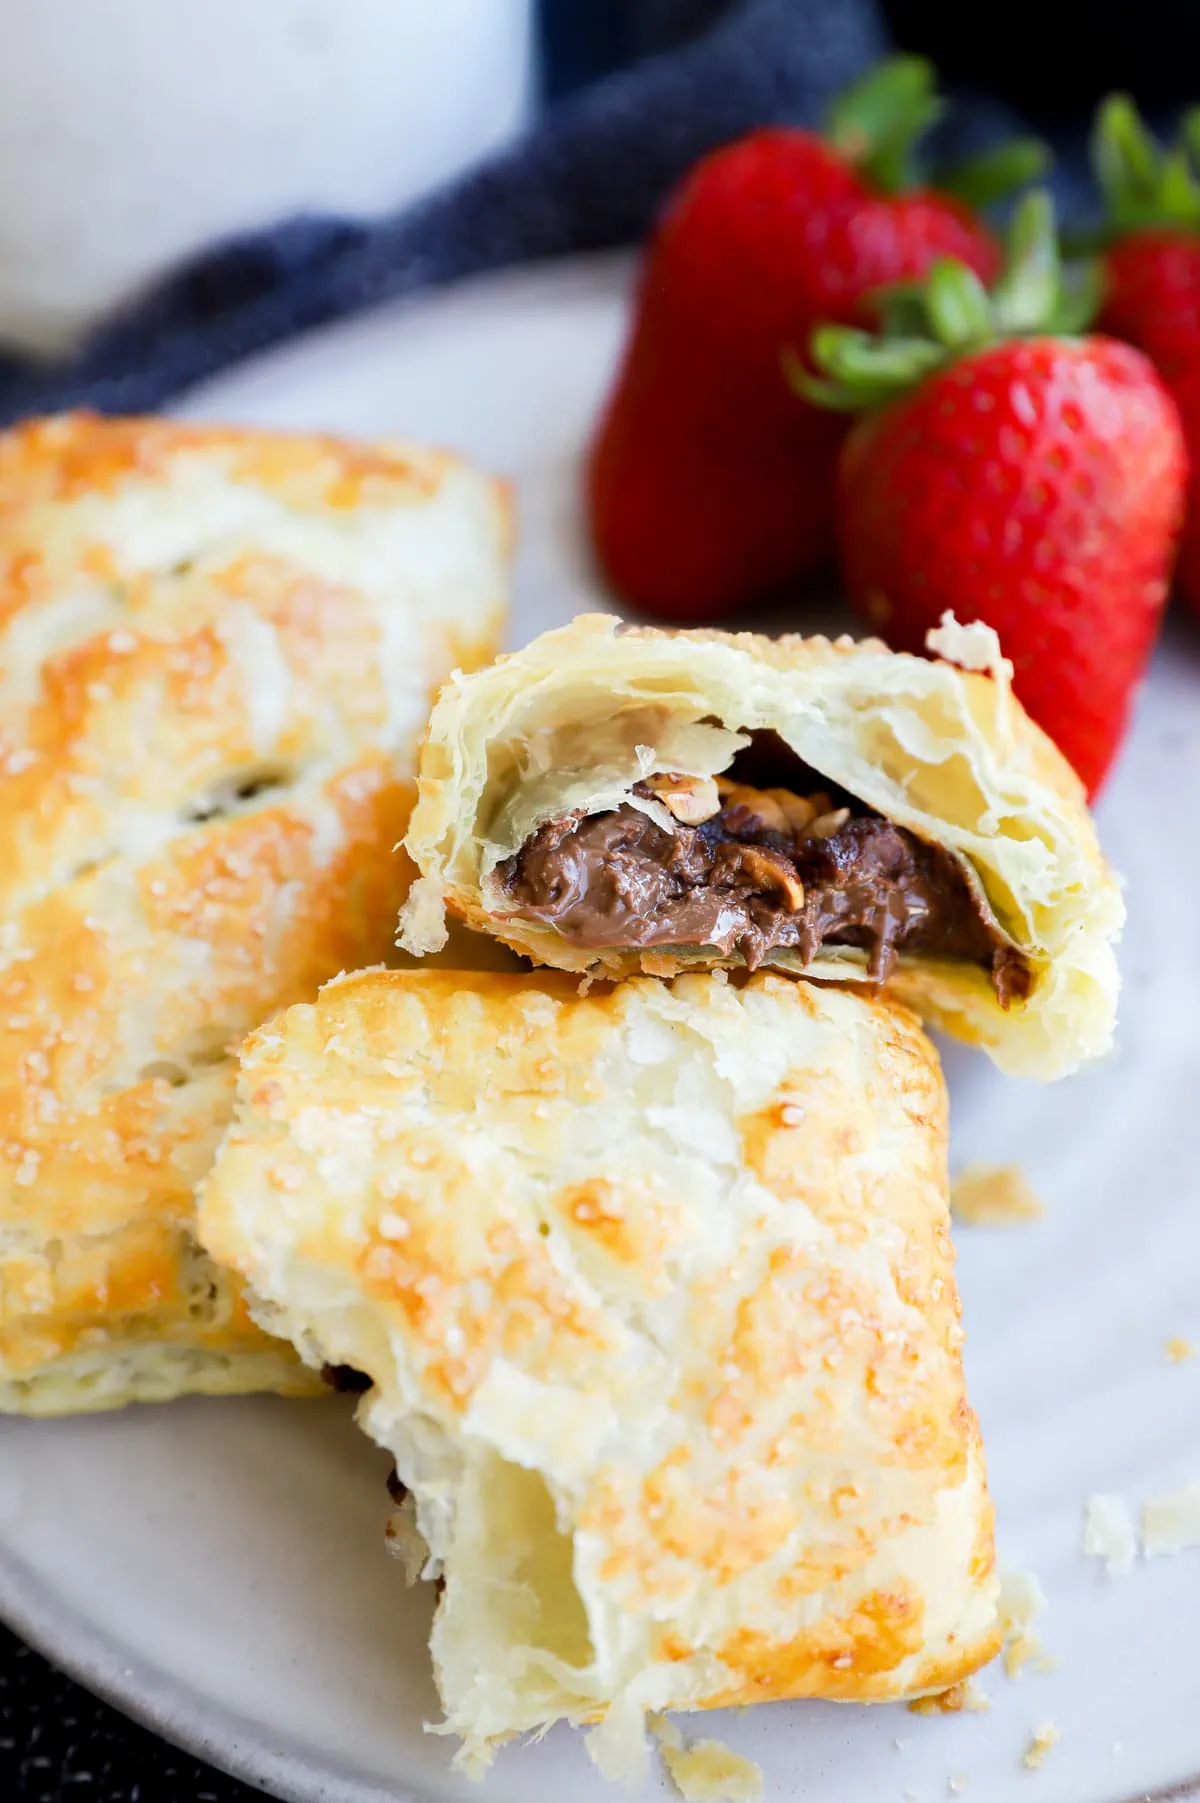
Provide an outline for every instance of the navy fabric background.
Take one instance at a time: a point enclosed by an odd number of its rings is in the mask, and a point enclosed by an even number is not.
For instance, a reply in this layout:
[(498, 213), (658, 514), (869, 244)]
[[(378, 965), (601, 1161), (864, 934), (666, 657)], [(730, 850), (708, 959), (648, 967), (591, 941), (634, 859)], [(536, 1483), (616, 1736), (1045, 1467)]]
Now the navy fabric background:
[[(884, 32), (870, 0), (746, 0), (722, 7), (713, 0), (607, 0), (610, 11), (573, 0), (574, 26), (565, 0), (547, 6), (549, 89), (570, 89), (590, 65), (632, 56), (633, 66), (581, 90), (569, 91), (547, 108), (528, 137), (415, 208), (367, 223), (313, 216), (296, 218), (208, 252), (104, 327), (65, 364), (36, 368), (0, 358), (0, 421), (74, 404), (128, 412), (157, 407), (208, 374), (295, 333), (384, 300), (521, 261), (611, 246), (641, 236), (674, 178), (704, 150), (762, 121), (815, 119), (828, 96), (885, 46)], [(713, 14), (716, 21), (694, 38), (685, 34)]]
[[(100, 331), (68, 363), (37, 369), (0, 357), (0, 421), (71, 404), (124, 412), (158, 407), (209, 374), (286, 337), (386, 299), (532, 258), (546, 258), (628, 242), (645, 232), (675, 178), (702, 152), (760, 122), (816, 122), (831, 94), (891, 45), (884, 0), (543, 0), (546, 105), (529, 137), (448, 189), (402, 214), (366, 225), (329, 218), (302, 218), (217, 249), (189, 266)], [(0, 1627), (0, 1800), (4, 1803), (247, 1803), (255, 1794), (169, 1749), (67, 1680)], [(1016, 123), (1010, 108), (968, 86), (990, 75), (974, 64), (970, 44), (994, 59), (994, 32), (954, 33), (963, 9), (920, 0), (889, 0), (908, 46), (936, 52), (940, 19), (965, 91), (946, 133), (956, 150), (984, 143)], [(1055, 17), (1072, 33), (1072, 64), (1085, 94), (1122, 77), (1125, 33), (1111, 36), (1092, 7), (1076, 31), (1070, 5), (1035, 0), (1043, 67), (1064, 68), (1050, 37)], [(1054, 127), (1061, 159), (1054, 181), (1066, 213), (1084, 208), (1083, 116), (1041, 117), (1037, 92), (1013, 96), (1032, 105), (1036, 124)], [(1143, 34), (1180, 7), (1142, 1), (1138, 29)], [(1079, 71), (1080, 46), (1100, 59), (1092, 73)], [(1005, 37), (1024, 44), (1024, 34), (1005, 13)]]
[[(644, 234), (675, 178), (704, 151), (762, 122), (816, 122), (832, 94), (891, 43), (885, 17), (876, 0), (544, 0), (548, 105), (528, 136), (448, 188), (399, 214), (365, 223), (321, 216), (298, 217), (208, 251), (99, 329), (69, 360), (37, 367), (0, 355), (0, 421), (75, 404), (126, 412), (156, 408), (220, 368), (305, 330), (391, 298), (525, 260), (560, 256), (625, 243)], [(956, 151), (993, 139), (1017, 123), (1011, 110), (975, 91), (942, 128), (943, 148)], [(1076, 131), (1055, 180), (1071, 211), (1079, 210), (1082, 135)], [(581, 89), (587, 73), (622, 66)]]

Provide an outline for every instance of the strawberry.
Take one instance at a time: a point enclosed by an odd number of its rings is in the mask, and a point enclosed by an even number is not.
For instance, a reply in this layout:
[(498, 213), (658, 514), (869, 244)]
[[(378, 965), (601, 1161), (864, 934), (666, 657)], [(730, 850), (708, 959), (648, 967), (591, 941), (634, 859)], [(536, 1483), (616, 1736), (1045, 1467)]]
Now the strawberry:
[(1098, 323), (1102, 329), (1142, 349), (1154, 362), (1178, 403), (1191, 459), (1191, 477), (1187, 513), (1178, 566), (1178, 587), (1193, 608), (1200, 613), (1200, 187), (1191, 160), (1200, 154), (1200, 110), (1186, 115), (1177, 145), (1165, 150), (1153, 141), (1128, 98), (1113, 95), (1099, 111), (1093, 142), (1093, 161), (1107, 207), (1103, 264), (1104, 297)]
[[(788, 343), (801, 348), (820, 319), (859, 320), (865, 295), (883, 284), (920, 275), (940, 256), (956, 256), (985, 278), (995, 272), (1000, 256), (991, 234), (962, 200), (908, 184), (911, 144), (939, 109), (929, 64), (909, 56), (881, 65), (841, 99), (831, 117), (827, 138), (799, 129), (765, 129), (712, 154), (693, 169), (669, 204), (644, 266), (629, 345), (589, 454), (587, 493), (593, 544), (608, 578), (630, 602), (670, 618), (711, 618), (806, 576), (832, 555), (834, 474), (844, 423), (815, 408), (797, 407), (782, 377), (781, 352)], [(957, 171), (957, 186), (982, 201), (1030, 177), (1042, 163), (1041, 148), (1020, 140)]]
[(817, 331), (812, 353), (826, 380), (795, 367), (792, 378), (808, 398), (839, 408), (868, 408), (844, 446), (839, 469), (838, 531), (843, 575), (853, 606), (895, 647), (919, 652), (947, 609), (995, 627), (1014, 670), (1014, 689), (1026, 708), (1058, 744), (1092, 795), (1099, 787), (1123, 736), (1133, 689), (1147, 661), (1165, 602), (1184, 503), (1188, 461), (1176, 406), (1148, 359), (1127, 344), (1076, 332), (1095, 295), (1069, 292), (1058, 267), (1049, 199), (1032, 194), (1015, 215), (1011, 260), (990, 294), (961, 263), (938, 263), (922, 288), (900, 288), (886, 305), (887, 330), (878, 337), (836, 326)]

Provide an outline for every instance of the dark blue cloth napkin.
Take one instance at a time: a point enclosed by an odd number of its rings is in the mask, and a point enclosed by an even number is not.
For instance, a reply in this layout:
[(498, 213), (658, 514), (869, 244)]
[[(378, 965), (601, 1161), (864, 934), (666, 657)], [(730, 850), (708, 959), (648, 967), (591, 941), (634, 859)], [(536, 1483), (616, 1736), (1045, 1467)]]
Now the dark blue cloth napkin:
[[(589, 41), (581, 22), (608, 19), (607, 33), (592, 26), (602, 54), (633, 56), (634, 64), (548, 107), (528, 136), (432, 197), (393, 215), (366, 223), (325, 216), (302, 216), (210, 249), (95, 332), (67, 362), (38, 366), (0, 357), (0, 421), (80, 404), (118, 413), (157, 408), (208, 375), (302, 331), (392, 298), (518, 262), (614, 246), (642, 236), (680, 173), (703, 152), (759, 123), (817, 121), (831, 95), (891, 45), (876, 0), (605, 0), (597, 8), (582, 0), (544, 0), (551, 49), (550, 90), (576, 43)], [(990, 140), (1015, 124), (1007, 109), (976, 95), (945, 128), (958, 149)]]

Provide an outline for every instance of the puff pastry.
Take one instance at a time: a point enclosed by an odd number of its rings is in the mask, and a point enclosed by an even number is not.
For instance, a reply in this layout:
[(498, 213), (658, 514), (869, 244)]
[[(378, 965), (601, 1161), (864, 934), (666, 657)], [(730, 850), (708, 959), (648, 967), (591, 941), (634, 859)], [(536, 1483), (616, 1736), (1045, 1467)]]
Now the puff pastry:
[(515, 976), (408, 971), (342, 977), (250, 1036), (242, 1051), (237, 1119), (200, 1194), (200, 1232), (212, 1255), (248, 1280), (264, 1320), (313, 1362), (353, 1367), (373, 1380), (359, 1407), (362, 1426), (393, 1455), (408, 1493), (393, 1531), (443, 1587), (431, 1644), (447, 1725), (477, 1760), (502, 1738), (563, 1718), (603, 1722), (594, 1750), (607, 1770), (638, 1749), (644, 1712), (800, 1697), (881, 1701), (949, 1687), (998, 1648), (992, 1521), (977, 1423), (965, 1400), (947, 1202), (945, 1092), (936, 1055), (910, 1011), (888, 1000), (772, 974), (634, 978), (581, 995), (576, 980), (546, 970)]
[(434, 689), (456, 664), (474, 664), (493, 652), (504, 601), (509, 526), (504, 491), (456, 458), (401, 444), (366, 446), (149, 421), (62, 417), (0, 435), (0, 1409), (47, 1415), (197, 1391), (311, 1390), (312, 1375), (249, 1320), (237, 1283), (204, 1258), (192, 1237), (193, 1185), (209, 1164), (233, 1103), (229, 1046), (274, 1009), (310, 995), (333, 973), (386, 957), (410, 870), (396, 850), (412, 803), (416, 745)]
[(1004, 1069), (1048, 1078), (1063, 1074), (1110, 1044), (1118, 984), (1114, 947), (1123, 919), (1122, 899), (1102, 858), (1078, 779), (1013, 698), (997, 641), (986, 628), (944, 625), (939, 642), (958, 662), (895, 655), (879, 643), (629, 628), (606, 616), (584, 616), (478, 673), (449, 683), (433, 712), (407, 847), (421, 874), (401, 918), (401, 943), (416, 954), (440, 944), (445, 909), (541, 963), (611, 976), (760, 960), (836, 981), (891, 978), (896, 993), (938, 1024), (987, 1048)]

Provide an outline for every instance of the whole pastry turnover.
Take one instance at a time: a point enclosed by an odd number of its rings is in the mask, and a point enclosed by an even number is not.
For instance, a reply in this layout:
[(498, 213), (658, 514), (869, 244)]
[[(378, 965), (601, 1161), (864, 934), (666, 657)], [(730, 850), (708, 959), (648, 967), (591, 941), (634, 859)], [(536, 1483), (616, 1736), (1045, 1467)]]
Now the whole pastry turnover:
[(312, 1390), (313, 1375), (250, 1321), (238, 1283), (203, 1256), (193, 1237), (193, 1185), (208, 1167), (233, 1105), (232, 1045), (270, 1012), (309, 995), (336, 972), (386, 957), (411, 870), (395, 849), (411, 809), (417, 740), (434, 690), (456, 664), (476, 664), (493, 653), (504, 602), (509, 529), (504, 491), (456, 458), (401, 444), (368, 446), (150, 421), (62, 417), (0, 436), (0, 1409), (48, 1415), (198, 1391)]
[(345, 976), (251, 1035), (242, 1050), (237, 1117), (200, 1196), (200, 1233), (213, 1255), (247, 1279), (260, 1317), (308, 1358), (363, 1373), (362, 1426), (395, 1460), (401, 1504), (391, 1535), (414, 1569), (442, 1583), (431, 1646), (447, 1726), (477, 1763), (501, 1740), (561, 1719), (600, 1724), (590, 1748), (608, 1772), (638, 1759), (644, 1713), (803, 1697), (871, 1701), (944, 1690), (994, 1654), (999, 1640), (990, 1507), (977, 1422), (965, 1399), (947, 1203), (946, 1098), (936, 1054), (911, 1013), (893, 1001), (771, 974), (698, 974), (591, 987), (556, 972), (468, 975), (419, 970)]
[(945, 625), (936, 637), (945, 659), (894, 654), (877, 642), (630, 628), (607, 616), (586, 616), (444, 689), (432, 716), (407, 847), (421, 874), (401, 918), (401, 943), (417, 955), (441, 944), (446, 910), (540, 963), (613, 978), (637, 970), (664, 975), (689, 967), (776, 965), (823, 980), (887, 983), (936, 1024), (987, 1048), (1004, 1069), (1055, 1078), (1109, 1047), (1118, 985), (1114, 948), (1124, 907), (1100, 852), (1079, 781), (1014, 698), (996, 639), (986, 628)]

